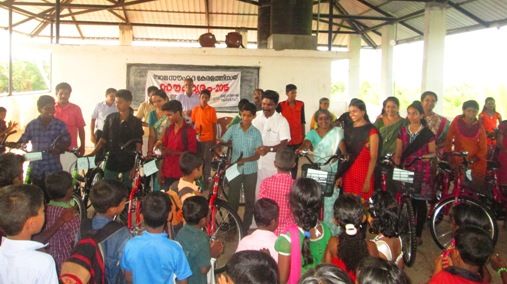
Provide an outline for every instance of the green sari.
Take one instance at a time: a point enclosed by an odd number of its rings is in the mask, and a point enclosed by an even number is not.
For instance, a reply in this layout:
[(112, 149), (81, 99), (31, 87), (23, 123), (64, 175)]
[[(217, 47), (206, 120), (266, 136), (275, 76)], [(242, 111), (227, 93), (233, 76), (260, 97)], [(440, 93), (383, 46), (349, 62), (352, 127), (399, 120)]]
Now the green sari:
[(375, 122), (374, 125), (380, 133), (381, 145), (379, 156), (380, 159), (386, 155), (386, 154), (395, 152), (396, 145), (396, 141), (399, 134), (400, 128), (406, 124), (406, 119), (401, 118), (396, 122), (390, 125), (386, 126), (384, 124), (382, 118), (378, 118)]

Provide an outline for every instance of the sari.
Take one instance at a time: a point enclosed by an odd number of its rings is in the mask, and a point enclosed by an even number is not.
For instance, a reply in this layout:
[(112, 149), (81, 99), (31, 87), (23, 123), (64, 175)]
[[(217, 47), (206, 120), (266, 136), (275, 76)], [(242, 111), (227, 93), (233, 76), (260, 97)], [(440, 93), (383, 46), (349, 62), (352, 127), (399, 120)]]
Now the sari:
[(491, 115), (486, 112), (487, 111), (482, 111), (479, 115), (479, 119), (486, 132), (488, 145), (492, 146), (496, 145), (496, 140), (491, 137), (494, 137), (495, 131), (497, 127), (501, 121), (501, 117), (499, 113), (497, 112), (496, 112)]
[[(149, 127), (154, 129), (155, 133), (155, 141), (156, 141), (160, 140), (163, 136), (167, 127), (169, 126), (169, 121), (166, 115), (163, 115), (159, 118), (157, 118), (156, 110), (154, 110), (149, 113), (148, 118), (148, 123)], [(152, 182), (154, 191), (159, 191), (161, 186), (160, 185), (158, 177), (159, 173), (156, 173), (158, 174), (153, 175)], [(160, 162), (158, 162), (157, 166), (160, 170)]]
[(379, 141), (381, 141), (381, 145), (379, 153), (379, 157), (384, 157), (386, 154), (395, 152), (396, 144), (396, 140), (398, 136), (401, 127), (407, 123), (405, 119), (401, 118), (396, 122), (390, 125), (385, 126), (382, 118), (378, 118), (373, 125), (379, 130)]
[(437, 149), (437, 153), (440, 148), (441, 148), (446, 139), (447, 133), (449, 129), (449, 122), (446, 118), (435, 113), (432, 114), (434, 115), (427, 116), (429, 115), (425, 115), (425, 119), (427, 123), (427, 127), (435, 134)]

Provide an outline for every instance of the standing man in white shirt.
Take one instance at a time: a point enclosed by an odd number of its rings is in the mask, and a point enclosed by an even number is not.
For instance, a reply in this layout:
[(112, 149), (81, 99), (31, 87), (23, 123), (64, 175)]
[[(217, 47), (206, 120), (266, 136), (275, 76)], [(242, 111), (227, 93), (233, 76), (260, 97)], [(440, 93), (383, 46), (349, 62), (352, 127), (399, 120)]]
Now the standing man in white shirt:
[(181, 102), (183, 109), (183, 116), (185, 120), (187, 123), (191, 123), (191, 115), (192, 109), (200, 104), (200, 97), (199, 93), (194, 93), (194, 86), (193, 79), (191, 78), (186, 78), (183, 83), (184, 87), (185, 93), (179, 94), (176, 98), (177, 100)]
[(109, 114), (114, 113), (118, 111), (116, 106), (114, 102), (115, 102), (115, 98), (117, 93), (117, 90), (113, 88), (107, 88), (105, 96), (106, 96), (105, 100), (97, 104), (92, 114), (90, 126), (91, 140), (95, 145), (99, 141), (102, 136), (102, 132), (104, 124), (105, 119)]

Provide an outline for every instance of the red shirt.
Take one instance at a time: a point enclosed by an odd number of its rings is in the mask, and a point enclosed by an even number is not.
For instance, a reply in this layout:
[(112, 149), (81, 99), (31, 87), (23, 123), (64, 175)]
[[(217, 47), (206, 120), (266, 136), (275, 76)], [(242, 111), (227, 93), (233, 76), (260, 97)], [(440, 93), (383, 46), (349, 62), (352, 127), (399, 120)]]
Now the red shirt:
[(85, 124), (80, 107), (72, 103), (69, 103), (63, 106), (57, 103), (55, 105), (55, 112), (54, 117), (64, 122), (70, 135), (71, 139), (71, 143), (68, 149), (72, 149), (77, 147), (77, 143), (78, 129), (83, 128)]
[(480, 275), (472, 273), (463, 269), (458, 268), (454, 267), (450, 267), (443, 270), (434, 275), (427, 284), (472, 284), (487, 283), (480, 279)]
[(284, 101), (279, 103), (278, 108), (279, 112), (286, 118), (289, 124), (290, 130), (291, 138), (288, 145), (298, 145), (302, 143), (304, 139), (303, 130), (303, 124), (305, 124), (304, 103), (301, 101), (296, 100), (294, 105), (290, 105), (288, 101)]
[[(177, 151), (189, 151), (196, 154), (197, 148), (196, 132), (191, 126), (186, 124), (175, 133), (174, 124), (171, 124), (166, 130), (164, 135), (162, 138), (162, 143), (164, 147), (170, 150)], [(162, 178), (180, 178), (182, 175), (179, 165), (180, 154), (175, 155), (171, 154), (164, 157), (162, 162), (161, 173)], [(183, 127), (186, 127), (187, 139), (187, 145), (184, 145), (183, 141), (182, 136)]]

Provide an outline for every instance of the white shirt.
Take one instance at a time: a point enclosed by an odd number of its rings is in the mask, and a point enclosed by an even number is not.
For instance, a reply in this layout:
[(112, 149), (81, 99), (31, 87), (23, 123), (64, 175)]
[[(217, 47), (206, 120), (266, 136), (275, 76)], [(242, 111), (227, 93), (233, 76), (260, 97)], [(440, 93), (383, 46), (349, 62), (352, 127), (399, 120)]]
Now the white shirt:
[[(263, 146), (275, 146), (279, 144), (283, 140), (291, 141), (290, 130), (289, 125), (285, 117), (284, 117), (279, 113), (275, 111), (273, 115), (268, 118), (266, 118), (262, 110), (257, 112), (256, 116), (252, 123), (261, 133), (262, 138)], [(259, 169), (267, 167), (273, 169), (275, 173), (276, 171), (274, 166), (275, 152), (268, 152), (265, 156), (261, 156), (258, 163), (258, 167)]]
[(181, 94), (179, 94), (176, 98), (177, 100), (181, 102), (182, 106), (184, 112), (188, 110), (191, 110), (196, 106), (200, 104), (199, 96), (200, 95), (195, 93), (190, 96), (190, 97), (185, 93)]
[(27, 240), (13, 240), (3, 237), (0, 249), (0, 284), (49, 284), (58, 283), (58, 279), (54, 259), (48, 254), (36, 250), (45, 247), (43, 243)]
[(254, 250), (258, 251), (262, 249), (268, 249), (273, 259), (278, 263), (278, 254), (275, 248), (275, 244), (277, 237), (273, 232), (266, 230), (257, 229), (257, 230), (241, 239), (238, 245), (236, 252), (248, 250)]
[(101, 102), (96, 105), (96, 106), (92, 114), (92, 119), (95, 119), (95, 129), (98, 130), (103, 130), (104, 123), (107, 116), (112, 113), (118, 112), (118, 111), (116, 106), (114, 102), (111, 106), (107, 106), (106, 102)]

